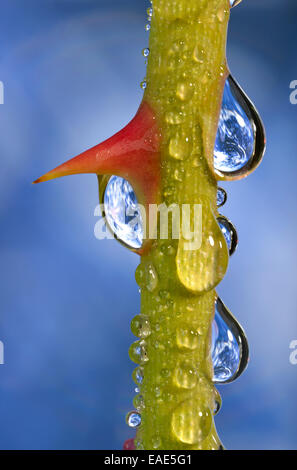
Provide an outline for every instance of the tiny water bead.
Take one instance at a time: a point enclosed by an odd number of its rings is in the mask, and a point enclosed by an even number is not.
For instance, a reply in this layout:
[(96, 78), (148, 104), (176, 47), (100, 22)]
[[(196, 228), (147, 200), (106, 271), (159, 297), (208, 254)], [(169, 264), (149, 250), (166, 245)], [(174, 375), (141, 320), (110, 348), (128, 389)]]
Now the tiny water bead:
[(134, 406), (136, 410), (141, 411), (145, 408), (144, 399), (142, 395), (139, 394), (135, 396), (133, 400), (133, 406)]
[(194, 61), (198, 63), (198, 64), (202, 64), (204, 62), (205, 58), (205, 52), (198, 44), (194, 49), (193, 53), (193, 57)]
[(156, 270), (153, 264), (149, 263), (141, 263), (137, 268), (135, 273), (135, 277), (136, 281), (140, 288), (144, 288), (148, 290), (150, 292), (152, 292), (157, 288), (158, 284), (158, 275)]
[(217, 191), (217, 207), (221, 207), (226, 203), (227, 199), (227, 194), (225, 190), (223, 188), (219, 187)]
[(151, 7), (147, 9), (147, 14), (149, 19), (150, 17), (150, 20), (148, 21), (150, 21), (153, 14), (153, 7), (152, 9)]
[(233, 224), (225, 217), (221, 215), (217, 218), (218, 222), (226, 241), (229, 251), (229, 255), (231, 256), (235, 251), (237, 247), (238, 241), (238, 237), (237, 232)]
[(143, 240), (143, 225), (141, 213), (139, 209), (137, 199), (134, 190), (128, 181), (123, 178), (114, 175), (108, 180), (103, 197), (104, 203), (104, 210), (106, 219), (109, 226), (115, 237), (129, 247), (134, 249), (138, 249), (142, 246)]
[(146, 32), (150, 31), (151, 27), (151, 26), (149, 23), (145, 25), (145, 31), (148, 31)]
[(145, 48), (142, 50), (142, 54), (144, 57), (148, 57), (150, 53), (150, 49), (149, 48)]
[(131, 330), (134, 335), (140, 337), (140, 338), (144, 338), (148, 337), (151, 333), (151, 329), (149, 319), (147, 316), (143, 315), (138, 315), (133, 318), (133, 319), (131, 323)]
[(153, 438), (152, 437), (151, 446), (153, 450), (158, 449), (161, 447), (162, 443), (162, 442), (159, 436), (155, 436)]
[(193, 445), (202, 443), (209, 434), (212, 426), (212, 415), (210, 409), (197, 401), (199, 400), (191, 399), (180, 404), (173, 412), (171, 422), (172, 432), (177, 440), (185, 444)]
[(231, 382), (241, 375), (248, 363), (249, 352), (248, 343), (244, 332), (242, 328), (223, 303), (220, 298), (216, 299), (215, 317), (212, 326), (212, 359), (214, 372), (213, 381), (216, 383), (226, 383)]
[(142, 367), (140, 366), (139, 366), (135, 368), (132, 374), (132, 377), (133, 379), (136, 384), (141, 385), (143, 382), (144, 375), (144, 371)]
[(129, 349), (129, 356), (132, 361), (140, 364), (148, 362), (149, 359), (147, 353), (146, 348), (146, 344), (144, 340), (133, 342)]
[(222, 404), (222, 400), (219, 392), (215, 389), (214, 407), (214, 411), (213, 412), (214, 416), (218, 414), (221, 408)]
[(135, 439), (135, 446), (136, 450), (144, 450), (144, 448), (143, 441), (140, 439)]
[(173, 376), (173, 381), (175, 385), (179, 388), (185, 389), (188, 390), (193, 389), (197, 385), (198, 377), (196, 371), (191, 365), (190, 363), (182, 363), (177, 366), (174, 371)]
[(182, 160), (186, 159), (190, 155), (192, 148), (192, 141), (190, 137), (181, 135), (182, 134), (177, 133), (174, 137), (171, 138), (169, 145), (169, 153), (171, 157), (178, 160)]
[(147, 83), (145, 79), (140, 83), (140, 87), (144, 90), (146, 89), (147, 85)]
[(221, 110), (214, 150), (214, 167), (220, 176), (235, 177), (239, 175), (243, 175), (255, 168), (260, 162), (264, 153), (265, 147), (265, 135), (263, 125), (259, 116), (253, 105), (231, 76), (229, 76), (225, 83)]
[(221, 408), (221, 402), (216, 401), (215, 403), (214, 412), (214, 416), (218, 414)]
[(184, 120), (184, 116), (182, 112), (180, 111), (171, 111), (173, 110), (166, 112), (165, 119), (168, 124), (170, 124), (174, 125), (181, 124)]
[(186, 101), (190, 99), (193, 94), (194, 91), (194, 87), (192, 83), (180, 82), (177, 87), (176, 93), (178, 98), (182, 101)]
[(137, 411), (131, 411), (127, 414), (126, 419), (126, 423), (127, 423), (129, 427), (135, 428), (141, 425), (141, 416), (139, 412)]
[(177, 346), (181, 349), (196, 350), (199, 344), (199, 334), (195, 328), (187, 326), (177, 328), (176, 337)]
[(225, 7), (221, 7), (217, 13), (217, 19), (221, 22), (223, 22), (225, 18), (225, 17), (228, 12)]

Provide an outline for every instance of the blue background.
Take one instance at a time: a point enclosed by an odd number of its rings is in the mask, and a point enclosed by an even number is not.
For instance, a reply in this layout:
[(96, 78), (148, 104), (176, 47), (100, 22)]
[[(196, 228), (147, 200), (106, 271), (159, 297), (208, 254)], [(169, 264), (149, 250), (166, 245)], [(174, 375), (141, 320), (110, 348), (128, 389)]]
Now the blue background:
[[(147, 1), (138, 0), (2, 0), (0, 19), (0, 76), (5, 88), (5, 104), (0, 106), (0, 141), (1, 163), (0, 206), (1, 221), (0, 244), (0, 338), (5, 344), (5, 364), (0, 366), (0, 449), (120, 449), (123, 441), (133, 435), (125, 423), (125, 414), (132, 406), (134, 386), (130, 375), (134, 367), (126, 353), (133, 338), (128, 325), (139, 309), (139, 295), (134, 279), (138, 258), (113, 241), (98, 241), (94, 236), (94, 209), (98, 201), (96, 177), (87, 175), (61, 179), (47, 184), (32, 186), (30, 182), (59, 163), (110, 136), (132, 118), (143, 95), (139, 85), (146, 72), (141, 50), (147, 44), (148, 36), (144, 30)], [(239, 233), (239, 249), (230, 262), (229, 272), (217, 291), (245, 328), (250, 341), (251, 359), (247, 372), (235, 383), (220, 387), (224, 405), (216, 420), (219, 433), (225, 446), (230, 449), (297, 449), (296, 395), (297, 391), (297, 367), (289, 363), (289, 343), (297, 337), (296, 304), (296, 181), (297, 107), (289, 104), (290, 82), (297, 78), (297, 5), (295, 0), (247, 0), (232, 11), (228, 47), (230, 69), (258, 108), (266, 125), (268, 144), (266, 156), (260, 168), (244, 181), (225, 184), (229, 197), (223, 211), (237, 226)]]

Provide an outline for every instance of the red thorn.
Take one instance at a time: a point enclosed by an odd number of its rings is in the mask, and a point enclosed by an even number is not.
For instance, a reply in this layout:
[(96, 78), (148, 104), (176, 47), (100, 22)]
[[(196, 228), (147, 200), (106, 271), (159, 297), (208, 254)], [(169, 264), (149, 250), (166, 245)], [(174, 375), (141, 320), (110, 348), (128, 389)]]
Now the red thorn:
[(36, 180), (34, 183), (38, 183), (64, 176), (85, 173), (93, 173), (99, 175), (107, 174), (120, 176), (128, 180), (131, 184), (136, 192), (140, 204), (157, 203), (160, 181), (160, 157), (159, 153), (160, 143), (160, 135), (154, 114), (150, 106), (145, 102), (143, 102), (134, 118), (126, 127), (102, 143), (69, 160)]
[(123, 450), (135, 450), (135, 447), (134, 438), (129, 438), (131, 439), (127, 439), (124, 443), (123, 446)]
[[(102, 143), (84, 152), (76, 157), (71, 159), (39, 178), (33, 183), (38, 183), (64, 176), (85, 173), (93, 173), (99, 175), (116, 175), (124, 178), (128, 180), (132, 186), (137, 196), (138, 203), (144, 206), (148, 214), (149, 204), (159, 204), (160, 190), (160, 131), (157, 124), (155, 115), (148, 103), (143, 102), (134, 118), (130, 122), (127, 126), (113, 136)], [(132, 250), (141, 255), (145, 254), (149, 249), (151, 243), (147, 238), (139, 250)]]

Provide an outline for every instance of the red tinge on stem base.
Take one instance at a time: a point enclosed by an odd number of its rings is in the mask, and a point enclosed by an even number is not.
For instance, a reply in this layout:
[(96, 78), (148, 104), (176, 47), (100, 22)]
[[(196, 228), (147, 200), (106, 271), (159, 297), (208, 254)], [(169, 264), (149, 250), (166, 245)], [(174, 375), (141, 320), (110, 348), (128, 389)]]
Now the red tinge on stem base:
[(123, 446), (123, 450), (135, 450), (135, 447), (134, 438), (129, 438), (131, 439), (127, 439), (124, 443)]
[(68, 175), (87, 173), (93, 173), (99, 175), (107, 174), (120, 176), (128, 180), (137, 194), (138, 202), (146, 207), (150, 204), (157, 203), (159, 198), (160, 178), (160, 132), (157, 124), (155, 115), (148, 103), (143, 102), (135, 116), (128, 125), (112, 137), (66, 162), (37, 179), (34, 183), (38, 183)]

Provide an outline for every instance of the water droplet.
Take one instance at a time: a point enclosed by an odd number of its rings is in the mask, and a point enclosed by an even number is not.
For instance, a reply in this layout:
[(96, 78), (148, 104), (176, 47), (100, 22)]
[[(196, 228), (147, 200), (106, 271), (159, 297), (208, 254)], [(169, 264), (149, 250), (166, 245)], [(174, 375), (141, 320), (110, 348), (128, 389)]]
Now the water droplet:
[(198, 45), (195, 46), (193, 53), (193, 59), (198, 63), (202, 64), (204, 62), (205, 58), (205, 51)]
[(152, 17), (153, 13), (153, 7), (152, 9), (151, 7), (147, 9), (147, 15), (150, 17)]
[(161, 447), (161, 444), (162, 442), (159, 436), (156, 436), (152, 438), (151, 445), (152, 449), (157, 449)]
[(214, 410), (213, 414), (216, 415), (218, 414), (221, 408), (222, 404), (222, 400), (219, 392), (215, 389), (214, 406)]
[(127, 246), (131, 248), (138, 249), (142, 246), (143, 240), (143, 227), (141, 212), (139, 209), (137, 199), (134, 190), (128, 181), (118, 176), (111, 176), (106, 186), (103, 198), (104, 202), (104, 210), (107, 222), (115, 237)]
[(142, 288), (146, 288), (148, 291), (153, 292), (156, 288), (158, 284), (158, 276), (155, 268), (153, 264), (149, 263), (141, 263), (137, 268), (135, 274), (135, 278), (138, 285)]
[(165, 301), (170, 299), (171, 295), (170, 292), (164, 289), (162, 290), (160, 290), (159, 293), (160, 299), (165, 300)]
[(168, 369), (165, 368), (161, 370), (160, 373), (161, 377), (166, 379), (167, 378), (171, 375), (171, 371)]
[(143, 396), (139, 394), (135, 396), (133, 402), (133, 406), (134, 406), (136, 410), (141, 411), (145, 408), (144, 400)]
[(136, 363), (145, 363), (149, 360), (146, 349), (146, 344), (144, 340), (133, 342), (129, 349), (129, 356), (132, 361)]
[(223, 77), (227, 71), (226, 64), (222, 64), (224, 65), (221, 65), (219, 69), (220, 69), (220, 76)]
[(168, 111), (165, 116), (165, 119), (168, 124), (176, 125), (182, 123), (184, 119), (184, 116), (182, 112), (178, 111)]
[(227, 218), (223, 216), (219, 216), (217, 219), (220, 227), (227, 243), (227, 244), (229, 251), (229, 255), (231, 256), (235, 251), (237, 247), (238, 241), (238, 237), (237, 232), (234, 226)]
[(144, 448), (143, 441), (140, 439), (135, 439), (135, 446), (137, 450), (144, 450)]
[(244, 331), (240, 325), (223, 303), (220, 298), (217, 298), (216, 303), (215, 317), (212, 326), (212, 359), (214, 371), (214, 377), (213, 381), (216, 383), (226, 383), (234, 380), (239, 377), (246, 367), (248, 362), (249, 352), (248, 343)]
[(177, 366), (174, 371), (173, 378), (175, 385), (179, 387), (179, 388), (188, 389), (194, 389), (197, 384), (198, 378), (196, 372), (192, 366), (188, 363), (182, 363)]
[(163, 244), (161, 247), (161, 251), (164, 255), (168, 256), (172, 256), (175, 255), (176, 251), (174, 247), (171, 245)]
[(171, 139), (169, 145), (169, 152), (170, 156), (178, 160), (182, 160), (186, 159), (190, 155), (192, 148), (192, 140), (190, 137), (181, 135), (182, 134), (178, 133), (172, 138)]
[(143, 367), (139, 366), (135, 368), (132, 374), (132, 377), (135, 383), (140, 385), (141, 384), (143, 383), (144, 373)]
[(159, 398), (161, 395), (161, 391), (159, 387), (155, 387), (154, 392), (156, 397)]
[(181, 442), (185, 444), (198, 444), (204, 441), (204, 440), (208, 435), (211, 429), (212, 423), (212, 417), (210, 409), (204, 406), (196, 400), (189, 400), (180, 404), (173, 412), (171, 421), (172, 431), (175, 437)]
[(145, 25), (145, 31), (148, 31), (146, 32), (150, 31), (151, 27), (151, 26), (149, 23)]
[(176, 168), (174, 171), (173, 176), (176, 181), (181, 182), (183, 181), (183, 172), (179, 169)]
[(241, 3), (242, 0), (230, 0), (230, 8), (232, 8), (236, 6), (240, 3)]
[(225, 7), (222, 7), (217, 13), (217, 17), (219, 21), (219, 22), (223, 22), (227, 13), (227, 11)]
[(221, 207), (222, 206), (226, 203), (227, 199), (227, 194), (225, 190), (223, 188), (219, 187), (217, 191), (217, 207)]
[(149, 48), (145, 48), (142, 50), (142, 54), (144, 57), (148, 57), (150, 53), (150, 49)]
[(226, 79), (223, 98), (214, 151), (214, 167), (219, 176), (233, 178), (245, 175), (257, 167), (263, 156), (265, 148), (265, 135), (263, 125), (259, 116), (253, 105), (231, 76)]
[(209, 449), (212, 450), (224, 450), (222, 447), (222, 445), (216, 432), (213, 432), (209, 437), (208, 443), (209, 445)]
[(202, 83), (205, 84), (209, 82), (209, 79), (210, 81), (213, 75), (208, 69), (204, 74), (201, 80)]
[(127, 423), (129, 427), (135, 428), (141, 425), (141, 416), (139, 412), (135, 411), (131, 411), (127, 414), (126, 419), (126, 423)]
[[(178, 250), (176, 259), (177, 273), (180, 281), (186, 289), (193, 292), (202, 293), (214, 288), (223, 278), (227, 269), (229, 258), (228, 248), (224, 236), (210, 207), (206, 200), (204, 204), (202, 200), (202, 214), (195, 214), (197, 208), (197, 212), (201, 206), (196, 205), (193, 210), (194, 214), (183, 218), (182, 224), (185, 220), (188, 227), (182, 229), (182, 236), (178, 242)], [(190, 225), (196, 229), (192, 233)], [(184, 234), (188, 230), (190, 234)]]
[(135, 450), (135, 447), (134, 438), (129, 438), (131, 439), (127, 439), (124, 443), (123, 446), (123, 450)]
[(179, 327), (176, 332), (176, 336), (177, 346), (182, 349), (186, 349), (193, 350), (197, 349), (197, 348), (199, 344), (199, 336), (198, 332), (194, 328), (186, 326), (182, 327)]
[(146, 89), (147, 85), (147, 83), (145, 79), (140, 83), (140, 87), (144, 90)]
[(177, 90), (176, 92), (177, 96), (181, 101), (185, 101), (189, 100), (192, 96), (194, 91), (194, 87), (192, 83), (190, 83), (180, 82), (177, 86)]
[(149, 319), (147, 316), (143, 315), (136, 315), (133, 319), (131, 323), (131, 330), (134, 335), (140, 337), (140, 338), (144, 338), (150, 335), (151, 331)]
[(174, 195), (175, 187), (173, 184), (169, 184), (169, 185), (164, 187), (163, 192), (164, 197), (166, 198), (172, 195), (173, 193)]

